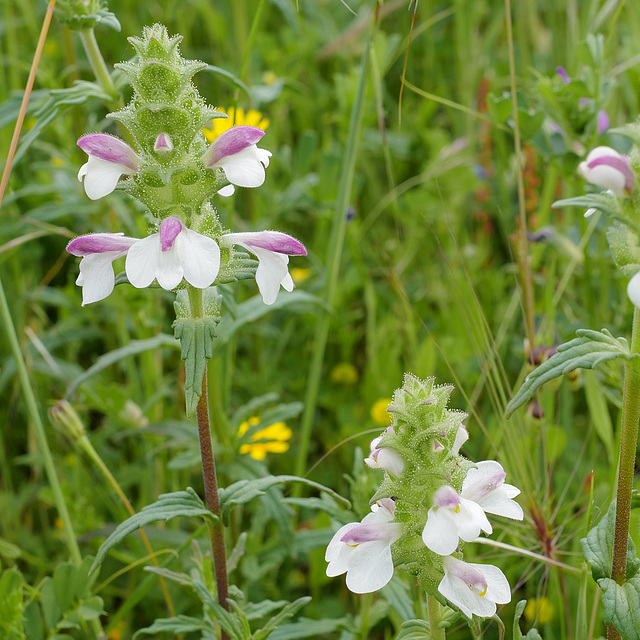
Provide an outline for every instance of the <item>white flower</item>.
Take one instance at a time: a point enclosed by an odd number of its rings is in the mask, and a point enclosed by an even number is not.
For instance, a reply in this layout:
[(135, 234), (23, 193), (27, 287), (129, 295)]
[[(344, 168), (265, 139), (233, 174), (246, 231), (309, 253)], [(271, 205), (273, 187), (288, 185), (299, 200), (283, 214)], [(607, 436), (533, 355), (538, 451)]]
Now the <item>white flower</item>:
[(630, 195), (635, 182), (635, 175), (630, 166), (629, 158), (620, 154), (610, 147), (602, 146), (594, 149), (589, 153), (585, 161), (579, 164), (579, 171), (588, 182), (612, 191), (619, 198)]
[[(404, 470), (405, 464), (404, 460), (395, 450), (385, 447), (379, 448), (378, 445), (384, 436), (379, 436), (370, 443), (370, 456), (363, 460), (370, 468), (377, 469), (383, 469), (395, 476), (400, 476)], [(387, 431), (393, 433), (393, 428), (389, 427)]]
[(640, 271), (631, 278), (628, 284), (627, 291), (628, 296), (631, 301), (635, 306), (640, 308)]
[(223, 245), (240, 245), (255, 255), (258, 259), (259, 263), (255, 276), (258, 287), (265, 304), (270, 305), (275, 302), (281, 285), (288, 291), (293, 291), (293, 281), (288, 271), (289, 255), (308, 255), (304, 245), (294, 238), (284, 233), (273, 231), (256, 232), (234, 233), (221, 236), (220, 240)]
[(361, 594), (375, 591), (386, 585), (392, 579), (394, 568), (391, 552), (391, 546), (402, 534), (402, 524), (393, 522), (395, 503), (391, 498), (385, 498), (372, 505), (372, 512), (364, 517), (361, 523), (351, 523), (344, 525), (334, 536), (326, 549), (325, 560), (329, 563), (325, 573), (331, 577), (346, 573), (346, 585), (352, 592)]
[(95, 200), (113, 192), (122, 174), (130, 175), (137, 172), (142, 161), (129, 145), (114, 136), (99, 133), (83, 136), (77, 143), (89, 156), (88, 162), (80, 168), (78, 175), (80, 181), (84, 178), (84, 188), (89, 198)]
[(460, 449), (463, 444), (469, 439), (469, 435), (467, 429), (465, 425), (460, 425), (457, 431), (452, 448), (451, 453), (454, 455), (458, 455)]
[(427, 522), (423, 530), (422, 537), (423, 541), (428, 548), (436, 553), (445, 556), (454, 552), (458, 546), (459, 539), (469, 542), (478, 538), (481, 530), (489, 534), (493, 531), (482, 507), (475, 502), (459, 495), (451, 485), (443, 485), (434, 494), (433, 505), (428, 512)]
[(234, 185), (244, 187), (259, 187), (265, 182), (265, 169), (269, 164), (271, 152), (258, 148), (256, 144), (264, 135), (264, 131), (256, 127), (246, 126), (236, 126), (229, 129), (217, 137), (200, 159), (208, 167), (221, 167), (224, 171), (226, 178), (231, 184), (218, 191), (218, 195), (229, 196), (234, 193)]
[(159, 232), (142, 239), (129, 238), (120, 233), (99, 233), (82, 236), (70, 241), (66, 251), (83, 258), (80, 264), (80, 274), (76, 282), (83, 289), (83, 305), (106, 298), (113, 290), (115, 281), (112, 262), (119, 257), (126, 255), (125, 270), (129, 283), (138, 288), (148, 287), (155, 279), (163, 289), (172, 290), (184, 279), (194, 287), (205, 288), (211, 285), (217, 276), (220, 265), (220, 249), (214, 240), (184, 227), (178, 218), (168, 217), (161, 223)]
[(512, 499), (521, 493), (518, 488), (512, 485), (503, 483), (506, 475), (502, 466), (497, 461), (483, 461), (477, 463), (475, 468), (469, 469), (462, 485), (462, 497), (473, 501), (480, 505), (485, 512), (506, 517), (517, 520), (522, 520), (524, 515), (521, 506)]
[(492, 565), (484, 565), (472, 563), (467, 563), (450, 556), (443, 559), (443, 566), (445, 574), (438, 586), (438, 591), (470, 619), (474, 614), (480, 617), (492, 617), (496, 611), (496, 604), (505, 604), (511, 601), (511, 594), (509, 584), (503, 572), (498, 568)]

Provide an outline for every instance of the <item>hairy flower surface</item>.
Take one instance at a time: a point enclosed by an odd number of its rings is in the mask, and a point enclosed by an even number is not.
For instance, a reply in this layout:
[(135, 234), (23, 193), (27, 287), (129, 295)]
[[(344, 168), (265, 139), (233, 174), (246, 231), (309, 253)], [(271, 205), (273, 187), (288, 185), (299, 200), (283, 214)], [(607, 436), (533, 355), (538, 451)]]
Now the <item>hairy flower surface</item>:
[(505, 604), (511, 601), (511, 593), (508, 581), (503, 572), (498, 568), (492, 565), (486, 565), (464, 562), (450, 556), (443, 559), (443, 565), (445, 574), (438, 586), (438, 591), (446, 598), (457, 607), (470, 619), (474, 614), (480, 617), (490, 617), (494, 615), (497, 609), (496, 604)]
[(259, 262), (255, 277), (260, 292), (265, 304), (270, 305), (275, 302), (281, 286), (288, 291), (292, 291), (294, 286), (293, 281), (288, 271), (289, 255), (301, 256), (308, 255), (304, 245), (294, 238), (286, 234), (275, 231), (232, 233), (221, 236), (220, 240), (223, 245), (240, 245), (257, 257)]
[(616, 196), (621, 198), (631, 193), (635, 183), (635, 175), (630, 166), (630, 160), (610, 147), (602, 146), (594, 149), (589, 153), (585, 161), (579, 164), (579, 171), (588, 182), (606, 189), (610, 189)]
[(346, 585), (352, 592), (361, 594), (375, 591), (386, 585), (392, 579), (394, 568), (390, 546), (402, 535), (402, 524), (392, 522), (395, 510), (395, 504), (393, 500), (385, 498), (372, 505), (372, 512), (363, 518), (362, 523), (349, 523), (339, 529), (330, 542), (326, 550), (325, 559), (328, 563), (326, 574), (331, 577), (346, 573)]

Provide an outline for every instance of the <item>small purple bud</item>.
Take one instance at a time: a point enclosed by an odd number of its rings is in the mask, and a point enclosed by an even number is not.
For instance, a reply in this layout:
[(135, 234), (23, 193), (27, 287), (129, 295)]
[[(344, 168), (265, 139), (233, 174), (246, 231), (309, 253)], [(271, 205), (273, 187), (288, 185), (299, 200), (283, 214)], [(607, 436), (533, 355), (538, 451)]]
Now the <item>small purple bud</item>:
[(154, 151), (164, 153), (172, 151), (175, 148), (170, 137), (167, 133), (162, 133), (157, 136), (154, 146)]
[(351, 206), (348, 206), (346, 214), (347, 222), (349, 222), (354, 219), (357, 215), (357, 212), (355, 208)]
[(160, 229), (160, 235), (162, 250), (164, 252), (172, 248), (176, 238), (182, 230), (183, 226), (179, 219), (175, 217), (168, 217), (161, 222)]
[(562, 80), (565, 85), (569, 84), (570, 80), (570, 78), (563, 66), (559, 66), (557, 67), (556, 68), (556, 72), (561, 76)]
[(598, 113), (597, 125), (598, 133), (601, 134), (605, 133), (608, 129), (610, 124), (608, 115), (605, 110), (600, 110)]

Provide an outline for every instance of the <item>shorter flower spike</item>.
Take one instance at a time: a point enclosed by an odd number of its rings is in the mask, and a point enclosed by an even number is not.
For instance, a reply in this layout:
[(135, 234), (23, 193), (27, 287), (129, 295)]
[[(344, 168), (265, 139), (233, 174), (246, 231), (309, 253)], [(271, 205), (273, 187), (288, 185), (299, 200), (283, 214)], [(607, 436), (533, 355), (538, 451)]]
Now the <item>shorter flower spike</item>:
[(284, 233), (273, 231), (233, 233), (220, 236), (221, 243), (225, 245), (240, 245), (258, 257), (259, 265), (256, 272), (256, 282), (265, 304), (270, 305), (275, 302), (281, 285), (288, 291), (292, 291), (294, 285), (288, 270), (289, 255), (302, 256), (308, 255), (306, 249), (298, 240)]
[(505, 604), (511, 601), (511, 593), (507, 579), (500, 569), (492, 565), (486, 565), (471, 563), (467, 563), (450, 556), (443, 559), (443, 566), (445, 574), (438, 586), (438, 591), (453, 604), (461, 610), (470, 620), (474, 614), (480, 617), (490, 617), (494, 615), (497, 609), (496, 604)]
[(610, 189), (616, 196), (620, 198), (631, 194), (635, 183), (635, 175), (630, 166), (630, 160), (610, 147), (602, 146), (594, 149), (589, 153), (585, 161), (579, 164), (579, 170), (585, 179), (589, 182), (606, 189)]
[(131, 147), (121, 140), (111, 135), (97, 133), (84, 136), (76, 144), (89, 155), (88, 162), (81, 167), (78, 174), (78, 179), (82, 181), (84, 176), (84, 187), (88, 197), (94, 201), (112, 192), (115, 188), (122, 174), (129, 175), (137, 172), (142, 162), (141, 158), (135, 153)]

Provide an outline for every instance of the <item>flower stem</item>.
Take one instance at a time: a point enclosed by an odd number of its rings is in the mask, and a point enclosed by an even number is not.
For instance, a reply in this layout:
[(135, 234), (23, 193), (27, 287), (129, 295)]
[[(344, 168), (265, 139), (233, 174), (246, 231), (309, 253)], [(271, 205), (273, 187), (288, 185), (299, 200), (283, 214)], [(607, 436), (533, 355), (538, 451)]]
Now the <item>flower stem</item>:
[(445, 640), (445, 629), (438, 626), (441, 619), (441, 607), (439, 602), (435, 598), (428, 594), (427, 595), (427, 602), (429, 621), (429, 629), (432, 640)]
[[(640, 416), (640, 373), (634, 370), (633, 362), (627, 361), (625, 367), (620, 454), (616, 502), (616, 513), (612, 570), (612, 579), (622, 586), (625, 580), (631, 504), (631, 496), (632, 492)], [(634, 308), (630, 351), (632, 355), (640, 353), (640, 309)], [(619, 632), (610, 624), (607, 634), (609, 640), (620, 638)]]
[(79, 35), (93, 72), (102, 89), (109, 95), (113, 104), (116, 105), (118, 101), (118, 93), (107, 68), (98, 45), (93, 27), (79, 32)]

